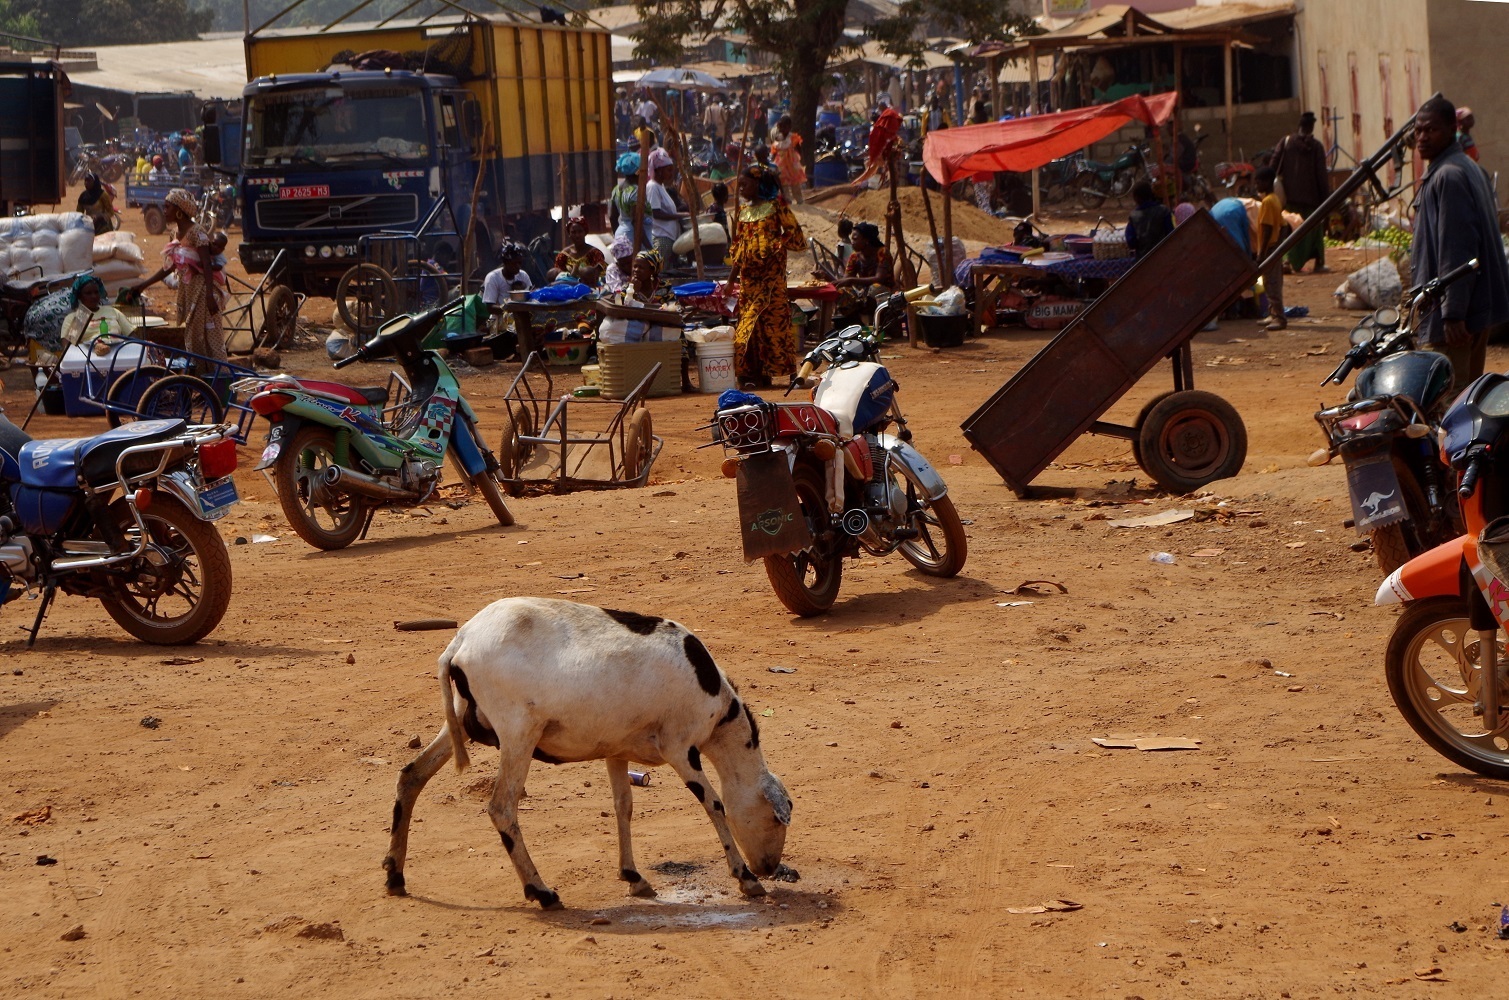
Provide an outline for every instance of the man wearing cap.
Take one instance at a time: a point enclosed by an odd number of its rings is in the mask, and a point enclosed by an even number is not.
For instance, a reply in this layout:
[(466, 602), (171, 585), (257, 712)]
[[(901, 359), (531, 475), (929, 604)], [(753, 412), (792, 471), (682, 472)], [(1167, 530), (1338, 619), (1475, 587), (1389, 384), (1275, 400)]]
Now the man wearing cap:
[[(1312, 134), (1316, 118), (1314, 112), (1306, 111), (1299, 118), (1298, 132), (1287, 136), (1274, 148), (1273, 166), (1282, 185), (1284, 206), (1307, 220), (1331, 192), (1324, 148)], [(1286, 266), (1298, 274), (1309, 260), (1315, 260), (1314, 273), (1326, 273), (1323, 225), (1315, 228), (1290, 250), (1286, 257)]]
[(1447, 356), (1452, 362), (1454, 379), (1451, 394), (1460, 390), (1484, 371), (1486, 343), (1509, 324), (1509, 270), (1499, 232), (1496, 200), (1486, 174), (1464, 153), (1456, 135), (1456, 107), (1440, 95), (1425, 102), (1415, 116), (1415, 143), (1419, 154), (1430, 163), (1413, 202), (1416, 213), (1412, 253), (1413, 281), (1420, 284), (1445, 275), (1476, 257), (1479, 268), (1444, 288), (1438, 307), (1427, 309), (1417, 328), (1419, 339), (1431, 349)]

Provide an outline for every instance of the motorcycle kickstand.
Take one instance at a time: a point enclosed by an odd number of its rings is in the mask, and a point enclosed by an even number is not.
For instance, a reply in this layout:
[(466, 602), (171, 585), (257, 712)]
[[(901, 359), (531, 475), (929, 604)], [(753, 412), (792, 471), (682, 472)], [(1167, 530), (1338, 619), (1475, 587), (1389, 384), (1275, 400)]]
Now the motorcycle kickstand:
[(358, 540), (365, 540), (371, 525), (375, 516), (375, 508), (369, 508), (366, 514), (361, 532)]
[(37, 614), (30, 630), (26, 645), (28, 649), (33, 647), (45, 616), (55, 595), (56, 587), (50, 585), (44, 588)]

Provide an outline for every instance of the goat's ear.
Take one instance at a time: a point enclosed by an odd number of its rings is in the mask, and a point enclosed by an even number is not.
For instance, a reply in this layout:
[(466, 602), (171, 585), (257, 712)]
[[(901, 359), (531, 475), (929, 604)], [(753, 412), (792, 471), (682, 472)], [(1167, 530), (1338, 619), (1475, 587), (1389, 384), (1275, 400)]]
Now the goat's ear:
[(778, 778), (773, 774), (767, 771), (760, 779), (760, 790), (771, 806), (776, 819), (783, 825), (789, 825), (791, 821), (792, 809), (792, 803), (786, 790)]

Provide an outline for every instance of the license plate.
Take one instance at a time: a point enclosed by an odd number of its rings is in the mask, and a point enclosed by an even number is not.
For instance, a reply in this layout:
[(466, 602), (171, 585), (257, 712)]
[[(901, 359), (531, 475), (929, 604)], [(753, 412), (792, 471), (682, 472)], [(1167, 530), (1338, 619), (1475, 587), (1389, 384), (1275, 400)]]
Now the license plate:
[(197, 493), (197, 499), (200, 510), (201, 517), (207, 520), (215, 520), (224, 516), (239, 499), (233, 478), (228, 476), (208, 485)]
[(259, 463), (255, 466), (254, 471), (260, 471), (269, 467), (275, 462), (281, 451), (282, 441), (285, 434), (284, 428), (280, 425), (272, 428), (268, 435), (267, 441), (259, 459)]
[(330, 190), (328, 185), (303, 185), (301, 186), (286, 186), (279, 188), (279, 199), (301, 199), (329, 197)]

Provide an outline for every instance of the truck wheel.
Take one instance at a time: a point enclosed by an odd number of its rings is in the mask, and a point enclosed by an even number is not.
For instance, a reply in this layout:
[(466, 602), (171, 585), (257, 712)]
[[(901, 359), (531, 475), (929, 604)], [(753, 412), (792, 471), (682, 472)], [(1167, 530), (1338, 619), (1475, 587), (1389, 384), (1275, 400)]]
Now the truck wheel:
[(166, 225), (165, 214), (161, 207), (154, 205), (147, 205), (142, 208), (143, 223), (148, 233), (152, 235), (160, 235), (165, 231)]
[(361, 263), (352, 267), (339, 279), (334, 296), (341, 319), (353, 332), (363, 338), (370, 337), (385, 319), (395, 314), (397, 291), (394, 281), (385, 269), (373, 263)]
[(1180, 495), (1187, 494), (1214, 481), (1236, 475), (1245, 460), (1248, 442), (1245, 426), (1234, 408), (1218, 395), (1197, 390), (1186, 390), (1169, 394), (1147, 410), (1138, 428), (1139, 457), (1141, 466), (1161, 488)]

